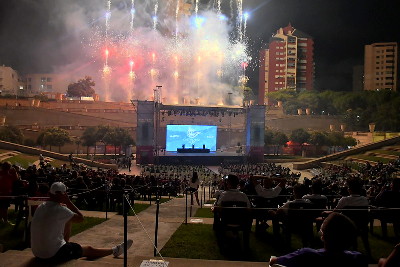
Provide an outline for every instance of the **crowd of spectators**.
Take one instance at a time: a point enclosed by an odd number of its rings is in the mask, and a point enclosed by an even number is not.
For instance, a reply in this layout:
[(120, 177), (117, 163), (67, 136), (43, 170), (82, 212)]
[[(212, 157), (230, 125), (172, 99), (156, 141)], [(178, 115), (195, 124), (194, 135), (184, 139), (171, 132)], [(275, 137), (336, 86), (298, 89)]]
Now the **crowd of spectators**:
[[(219, 186), (215, 194), (218, 204), (218, 197), (227, 195), (228, 191), (243, 198), (243, 194), (247, 195), (253, 206), (258, 207), (257, 199), (276, 199), (272, 207), (276, 208), (273, 213), (269, 213), (272, 217), (284, 214), (291, 203), (302, 202), (323, 203), (320, 207), (339, 211), (347, 206), (360, 206), (373, 205), (389, 208), (400, 208), (400, 179), (396, 178), (400, 168), (400, 159), (388, 164), (379, 163), (373, 166), (368, 164), (356, 171), (352, 170), (347, 164), (339, 165), (330, 165), (318, 171), (313, 178), (300, 180), (300, 173), (293, 172), (288, 168), (272, 163), (261, 164), (221, 165), (218, 170), (219, 175), (204, 166), (176, 165), (146, 165), (140, 166), (140, 175), (123, 174), (114, 169), (94, 169), (82, 166), (73, 169), (65, 164), (57, 169), (49, 163), (39, 166), (33, 165), (23, 169), (8, 162), (1, 163), (0, 170), (0, 196), (25, 195), (32, 197), (38, 197), (47, 196), (50, 185), (56, 181), (63, 182), (69, 189), (77, 206), (98, 209), (103, 209), (107, 192), (118, 192), (124, 190), (133, 191), (133, 197), (150, 198), (154, 188), (161, 194), (176, 195), (184, 192), (189, 186), (195, 172), (200, 185), (208, 185)], [(6, 211), (11, 203), (3, 198), (0, 201), (0, 216), (2, 221), (7, 221)], [(400, 238), (400, 226), (398, 221), (394, 223), (396, 236)], [(228, 178), (231, 174), (238, 178), (234, 187)], [(390, 222), (394, 218), (382, 217), (378, 218), (385, 223)], [(117, 205), (117, 198), (113, 199)]]
[[(107, 192), (109, 199), (109, 209), (114, 210), (122, 200), (121, 195), (122, 190), (130, 192), (131, 198), (147, 200), (156, 194), (162, 195), (175, 196), (184, 192), (190, 183), (193, 173), (197, 173), (201, 183), (214, 179), (215, 174), (209, 169), (203, 166), (197, 166), (181, 165), (177, 166), (171, 165), (146, 165), (140, 166), (140, 174), (136, 175), (124, 174), (112, 169), (96, 169), (71, 163), (69, 165), (65, 164), (60, 167), (53, 167), (50, 162), (37, 165), (32, 165), (25, 169), (19, 167), (8, 162), (3, 162), (0, 166), (0, 196), (15, 196), (44, 197), (48, 195), (48, 191), (52, 183), (58, 181), (63, 182), (67, 187), (76, 205), (80, 208), (84, 208), (98, 210), (104, 210)], [(4, 199), (0, 199), (0, 210), (1, 220), (7, 221), (7, 209), (10, 205), (10, 200)]]

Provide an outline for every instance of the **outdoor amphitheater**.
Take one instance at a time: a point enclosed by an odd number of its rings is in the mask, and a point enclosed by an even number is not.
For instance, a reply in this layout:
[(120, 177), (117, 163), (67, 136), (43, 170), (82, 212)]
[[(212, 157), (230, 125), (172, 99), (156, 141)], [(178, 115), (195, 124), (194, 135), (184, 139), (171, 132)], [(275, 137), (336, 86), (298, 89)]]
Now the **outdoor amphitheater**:
[[(318, 236), (318, 227), (323, 219), (323, 212), (335, 211), (346, 212), (336, 208), (339, 200), (349, 194), (346, 190), (348, 180), (356, 178), (361, 181), (361, 192), (368, 200), (368, 206), (358, 207), (348, 216), (356, 219), (359, 233), (356, 249), (366, 256), (370, 266), (376, 266), (377, 259), (387, 256), (398, 240), (396, 218), (397, 207), (379, 207), (378, 194), (398, 176), (400, 164), (397, 153), (400, 149), (398, 137), (330, 155), (322, 158), (287, 160), (283, 162), (265, 160), (263, 151), (265, 120), (265, 109), (255, 107), (167, 105), (150, 101), (135, 101), (128, 107), (110, 112), (104, 110), (90, 111), (88, 103), (82, 111), (82, 104), (56, 111), (50, 107), (17, 106), (13, 109), (9, 106), (2, 112), (9, 116), (28, 117), (17, 114), (34, 114), (58, 112), (65, 114), (64, 122), (72, 121), (75, 116), (90, 118), (88, 124), (95, 120), (126, 120), (126, 127), (135, 128), (136, 150), (130, 167), (126, 161), (119, 165), (102, 163), (94, 159), (85, 159), (84, 153), (70, 161), (67, 153), (59, 153), (1, 141), (0, 154), (3, 163), (9, 161), (17, 172), (20, 181), (10, 195), (0, 197), (10, 202), (9, 215), (10, 224), (2, 224), (0, 263), (5, 266), (45, 266), (51, 264), (35, 259), (29, 247), (30, 225), (34, 207), (47, 200), (47, 190), (53, 181), (63, 181), (67, 186), (70, 197), (86, 218), (84, 228), (75, 230), (71, 242), (99, 247), (110, 247), (128, 238), (133, 240), (133, 246), (124, 257), (115, 259), (108, 257), (89, 261), (82, 259), (69, 261), (63, 266), (113, 266), (117, 265), (138, 266), (203, 266), (210, 264), (217, 266), (266, 266), (271, 256), (279, 256), (303, 247), (322, 248), (322, 244)], [(239, 178), (240, 190), (246, 194), (251, 203), (251, 208), (233, 207), (225, 208), (236, 214), (231, 221), (225, 221), (212, 212), (216, 199), (226, 184), (226, 177), (233, 174)], [(304, 190), (302, 195), (312, 195), (313, 182), (318, 180), (322, 186), (320, 194), (326, 196), (326, 201), (288, 212), (287, 220), (277, 221), (269, 215), (271, 211), (276, 211), (286, 203), (294, 199), (293, 188), (300, 184)], [(277, 187), (284, 180), (285, 185), (280, 194), (272, 198), (259, 196), (252, 186), (253, 176), (268, 189)], [(45, 126), (40, 123), (25, 122), (22, 118), (20, 123), (27, 123), (22, 127), (28, 133)], [(374, 157), (386, 159), (385, 163), (362, 160), (359, 154), (374, 153)], [(200, 183), (197, 191), (188, 190), (194, 172), (198, 173)], [(69, 130), (78, 134), (87, 126), (82, 124)], [(44, 165), (39, 158), (41, 153), (44, 157)], [(49, 120), (48, 124), (62, 123)]]

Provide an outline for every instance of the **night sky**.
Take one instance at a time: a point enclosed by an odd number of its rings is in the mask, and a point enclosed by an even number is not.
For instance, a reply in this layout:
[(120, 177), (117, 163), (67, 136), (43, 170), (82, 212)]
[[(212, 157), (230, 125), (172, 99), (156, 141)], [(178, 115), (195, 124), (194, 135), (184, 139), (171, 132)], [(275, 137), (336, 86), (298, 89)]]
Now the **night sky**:
[[(352, 66), (363, 64), (364, 45), (376, 42), (400, 42), (400, 31), (397, 25), (400, 15), (398, 0), (243, 0), (244, 10), (250, 11), (250, 17), (248, 21), (248, 31), (253, 57), (253, 67), (257, 62), (258, 50), (267, 44), (270, 37), (278, 28), (286, 26), (290, 22), (293, 27), (310, 35), (314, 38), (315, 47), (316, 77), (315, 87), (319, 90), (351, 90)], [(22, 73), (43, 72), (50, 72), (63, 65), (72, 64), (75, 58), (84, 57), (83, 51), (76, 48), (76, 44), (80, 44), (79, 33), (86, 30), (78, 22), (64, 19), (71, 13), (77, 13), (77, 6), (85, 6), (84, 15), (91, 15), (90, 8), (97, 9), (105, 7), (103, 0), (0, 0), (0, 63), (11, 67)], [(254, 67), (254, 71), (249, 71), (250, 80), (249, 84), (254, 90), (258, 88), (258, 69)], [(119, 0), (112, 3), (121, 2), (115, 8), (122, 8), (129, 5), (130, 0)], [(224, 6), (229, 5), (227, 0), (222, 0)], [(203, 4), (213, 1), (201, 0)]]

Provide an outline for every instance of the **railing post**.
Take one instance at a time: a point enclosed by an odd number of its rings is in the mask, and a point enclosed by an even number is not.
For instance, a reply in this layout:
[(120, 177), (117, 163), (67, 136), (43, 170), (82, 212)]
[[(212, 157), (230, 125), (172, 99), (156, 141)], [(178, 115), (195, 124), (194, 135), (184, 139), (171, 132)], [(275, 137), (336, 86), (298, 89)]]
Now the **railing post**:
[(105, 185), (106, 193), (106, 200), (105, 198), (106, 204), (106, 220), (108, 219), (108, 215), (109, 201), (109, 188), (108, 184)]
[(192, 217), (192, 209), (194, 201), (193, 196), (193, 192), (192, 191), (190, 192), (191, 198), (190, 211), (189, 216)]
[(127, 267), (127, 220), (128, 208), (128, 204), (126, 199), (126, 195), (124, 191), (123, 196), (123, 207), (124, 225), (124, 267)]
[(188, 198), (187, 189), (185, 189), (185, 224), (187, 224), (188, 212)]
[[(204, 202), (202, 203), (206, 204), (206, 191), (204, 186), (203, 188), (203, 192)], [(202, 205), (201, 208), (203, 207)]]
[[(199, 192), (200, 193), (200, 206), (202, 209), (203, 203), (203, 194), (201, 193), (199, 191), (199, 189), (197, 193), (199, 196)], [(202, 188), (204, 192), (204, 189), (203, 185), (202, 184), (200, 188)]]
[(156, 216), (155, 233), (155, 242), (154, 253), (154, 257), (158, 256), (157, 255), (158, 239), (158, 232), (159, 216), (159, 208), (160, 200), (158, 196), (157, 195), (156, 204)]

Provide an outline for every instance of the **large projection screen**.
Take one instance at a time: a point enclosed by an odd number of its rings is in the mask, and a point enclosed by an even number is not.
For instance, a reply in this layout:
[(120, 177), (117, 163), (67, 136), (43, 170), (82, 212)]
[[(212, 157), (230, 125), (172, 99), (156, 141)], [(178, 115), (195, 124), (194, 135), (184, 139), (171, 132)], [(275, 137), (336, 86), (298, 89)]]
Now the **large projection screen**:
[(167, 125), (166, 138), (166, 151), (177, 151), (178, 148), (182, 148), (184, 144), (185, 148), (192, 148), (192, 144), (195, 148), (203, 148), (204, 144), (206, 149), (210, 149), (210, 151), (216, 151), (217, 130), (217, 126), (203, 125)]

